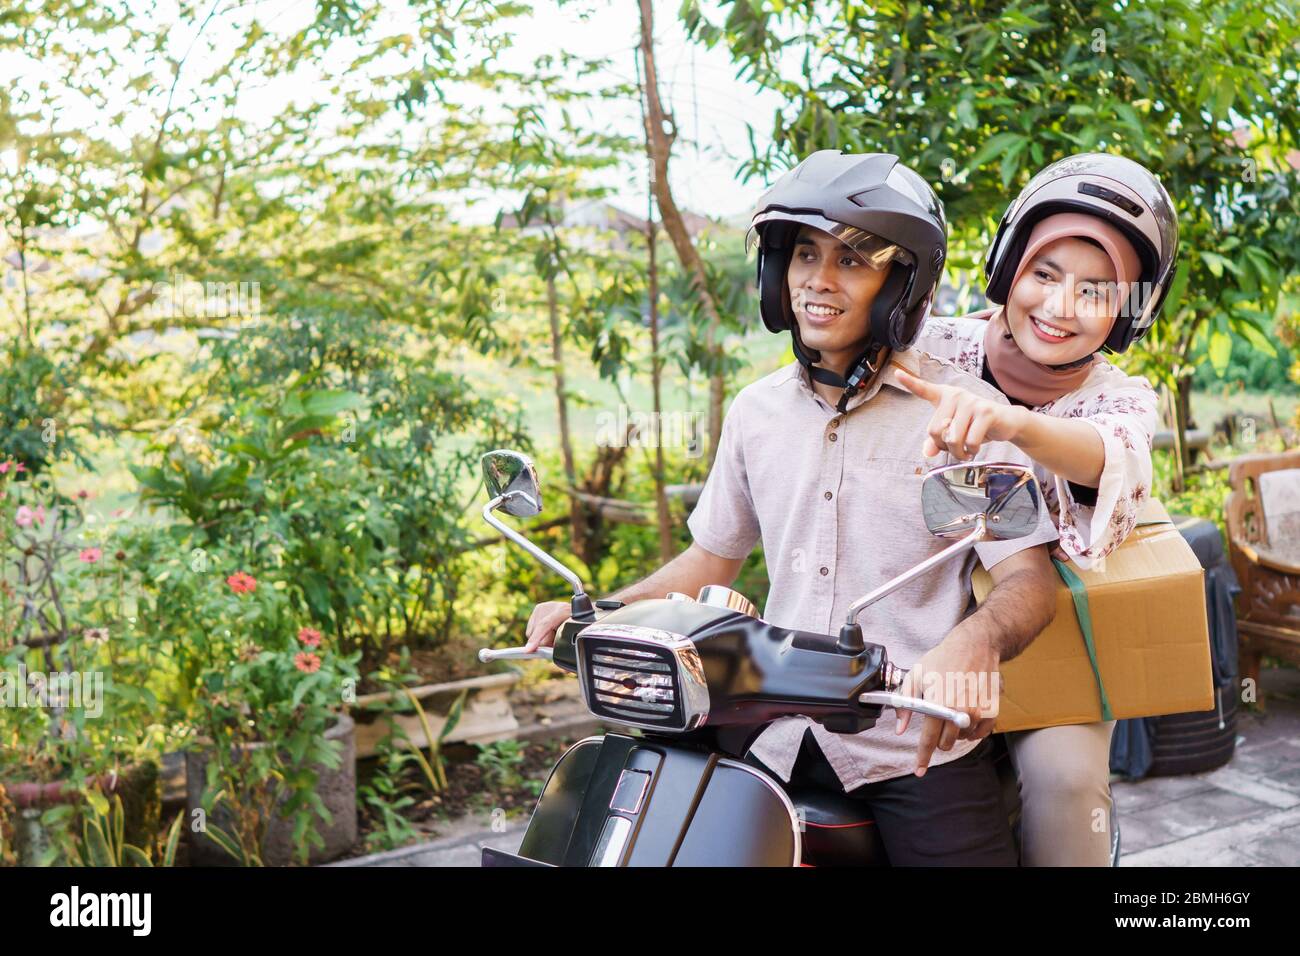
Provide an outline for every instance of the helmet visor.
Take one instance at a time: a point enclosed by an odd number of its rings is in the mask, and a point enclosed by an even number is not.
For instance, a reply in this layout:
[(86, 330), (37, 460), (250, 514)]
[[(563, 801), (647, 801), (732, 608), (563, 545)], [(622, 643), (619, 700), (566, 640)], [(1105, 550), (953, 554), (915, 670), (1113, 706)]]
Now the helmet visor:
[[(893, 260), (909, 265), (915, 265), (914, 257), (904, 248), (888, 240), (854, 226), (828, 219), (815, 213), (793, 212), (777, 209), (771, 209), (755, 215), (746, 236), (746, 249), (751, 248), (760, 237), (764, 224), (778, 222), (809, 226), (826, 232), (847, 246), (863, 259), (870, 268), (879, 271), (885, 269)], [(797, 233), (797, 227), (790, 230), (791, 242)]]

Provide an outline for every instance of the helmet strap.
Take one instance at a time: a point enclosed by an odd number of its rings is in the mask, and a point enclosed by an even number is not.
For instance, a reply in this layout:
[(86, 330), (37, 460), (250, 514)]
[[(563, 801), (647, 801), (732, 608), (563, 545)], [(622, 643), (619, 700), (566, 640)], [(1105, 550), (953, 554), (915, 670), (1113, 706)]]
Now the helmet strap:
[(797, 360), (806, 368), (813, 381), (844, 389), (835, 409), (842, 414), (846, 411), (847, 403), (879, 370), (878, 360), (883, 344), (873, 340), (869, 342), (867, 349), (851, 363), (847, 377), (813, 363), (820, 360), (820, 352), (807, 348), (800, 339), (797, 323), (793, 323), (791, 329), (793, 350)]

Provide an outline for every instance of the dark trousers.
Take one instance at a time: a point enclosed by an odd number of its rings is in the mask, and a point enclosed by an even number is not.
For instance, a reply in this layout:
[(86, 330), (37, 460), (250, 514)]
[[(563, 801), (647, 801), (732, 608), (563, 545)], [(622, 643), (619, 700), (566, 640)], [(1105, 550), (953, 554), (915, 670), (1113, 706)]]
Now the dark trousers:
[[(991, 752), (992, 740), (986, 737), (969, 753), (959, 759), (928, 768), (923, 778), (910, 774), (861, 786), (847, 793), (848, 797), (868, 804), (892, 866), (1017, 866), (1018, 857)], [(845, 792), (808, 729), (792, 773), (791, 784)]]

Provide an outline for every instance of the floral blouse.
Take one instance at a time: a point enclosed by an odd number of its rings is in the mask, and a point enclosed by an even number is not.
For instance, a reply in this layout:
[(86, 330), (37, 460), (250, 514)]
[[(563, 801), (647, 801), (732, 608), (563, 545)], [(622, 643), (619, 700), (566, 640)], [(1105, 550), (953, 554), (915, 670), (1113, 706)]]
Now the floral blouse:
[[(1107, 361), (1098, 360), (1083, 385), (1060, 398), (1031, 410), (1060, 418), (1080, 418), (1096, 429), (1103, 441), (1105, 460), (1094, 504), (1078, 502), (1068, 482), (1036, 464), (1040, 485), (1059, 529), (1062, 549), (1082, 568), (1087, 569), (1118, 547), (1136, 525), (1138, 513), (1148, 498), (1152, 480), (1151, 446), (1157, 419), (1156, 394), (1145, 378), (1129, 375)], [(983, 340), (989, 311), (961, 317), (929, 317), (914, 347), (980, 378), (984, 362)]]

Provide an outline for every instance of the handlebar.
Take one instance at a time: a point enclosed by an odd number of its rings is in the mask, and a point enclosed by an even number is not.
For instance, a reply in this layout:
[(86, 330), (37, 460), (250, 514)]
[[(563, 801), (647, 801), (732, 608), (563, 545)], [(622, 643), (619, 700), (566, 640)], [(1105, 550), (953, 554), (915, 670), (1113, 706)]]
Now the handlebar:
[[(890, 691), (873, 691), (860, 694), (859, 702), (865, 705), (890, 707), (896, 710), (904, 709), (950, 721), (963, 730), (968, 728), (971, 722), (968, 714), (918, 698), (906, 696)], [(500, 649), (480, 649), (478, 656), (480, 661), (486, 663), (499, 660), (553, 659), (553, 647), (542, 647), (530, 652), (524, 647)], [(903, 671), (899, 671), (896, 676), (901, 679)]]
[(897, 709), (904, 709), (950, 721), (961, 729), (970, 727), (970, 718), (968, 714), (921, 699), (902, 695), (894, 692), (884, 691), (873, 691), (861, 694), (858, 699), (862, 704), (885, 706)]
[(540, 647), (530, 652), (524, 647), (515, 647), (495, 650), (485, 648), (478, 651), (478, 657), (481, 662), (488, 663), (498, 660), (523, 660), (536, 659), (553, 660), (553, 647)]

